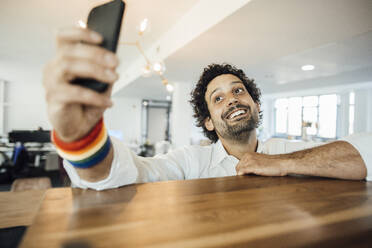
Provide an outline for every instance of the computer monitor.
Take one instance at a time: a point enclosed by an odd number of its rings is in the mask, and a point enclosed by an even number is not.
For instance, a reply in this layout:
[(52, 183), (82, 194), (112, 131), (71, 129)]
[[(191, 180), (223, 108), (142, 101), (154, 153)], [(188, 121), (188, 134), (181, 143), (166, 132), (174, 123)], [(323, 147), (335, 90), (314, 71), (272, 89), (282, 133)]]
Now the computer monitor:
[(27, 130), (14, 130), (8, 133), (9, 142), (14, 143), (19, 142), (24, 143), (28, 142), (43, 143), (47, 143), (51, 142), (50, 135), (50, 131), (48, 130), (37, 130), (33, 131)]

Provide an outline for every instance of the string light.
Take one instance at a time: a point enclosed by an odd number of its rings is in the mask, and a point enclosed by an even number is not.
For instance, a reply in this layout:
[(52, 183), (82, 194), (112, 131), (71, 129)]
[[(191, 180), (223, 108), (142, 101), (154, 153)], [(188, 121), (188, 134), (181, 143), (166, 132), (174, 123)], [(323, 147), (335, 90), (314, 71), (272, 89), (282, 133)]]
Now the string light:
[(163, 62), (155, 62), (153, 65), (152, 70), (153, 68), (153, 71), (161, 75), (165, 72), (165, 66)]
[(174, 90), (174, 89), (173, 85), (169, 84), (168, 85), (167, 83), (166, 88), (168, 92), (173, 92)]
[(86, 23), (81, 20), (80, 21), (79, 19), (78, 24), (81, 28), (86, 28), (87, 27)]
[[(162, 83), (166, 88), (167, 92), (173, 92), (174, 88), (173, 85), (169, 84), (168, 81), (163, 75), (166, 69), (166, 67), (163, 61), (159, 61), (153, 62), (148, 58), (143, 49), (139, 40), (138, 40), (134, 42), (120, 42), (121, 45), (124, 45), (135, 46), (146, 61), (146, 65), (141, 69), (143, 78), (144, 77), (148, 77), (152, 75), (154, 73), (158, 75), (161, 79)], [(146, 18), (141, 21), (141, 22), (138, 28), (139, 35), (141, 36), (144, 32), (149, 30), (149, 20)], [(79, 20), (79, 25), (81, 25), (80, 22)]]
[(143, 67), (142, 70), (142, 76), (145, 77), (150, 77), (152, 75), (151, 66), (150, 64), (145, 64), (147, 65)]
[(139, 28), (139, 34), (141, 35), (145, 32), (148, 27), (148, 20), (146, 17), (145, 19), (141, 21)]

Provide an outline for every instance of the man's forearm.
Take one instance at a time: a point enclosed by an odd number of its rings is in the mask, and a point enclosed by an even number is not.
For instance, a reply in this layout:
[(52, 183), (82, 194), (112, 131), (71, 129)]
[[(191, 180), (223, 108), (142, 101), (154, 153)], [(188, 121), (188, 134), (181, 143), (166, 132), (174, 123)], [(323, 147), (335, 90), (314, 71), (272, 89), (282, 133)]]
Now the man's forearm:
[(365, 178), (367, 174), (366, 166), (358, 151), (349, 143), (342, 141), (338, 141), (332, 143), (317, 147), (292, 153), (288, 154), (278, 155), (282, 161), (283, 168), (287, 174), (297, 174), (306, 175), (327, 177), (345, 179), (360, 180)]
[(104, 179), (108, 177), (111, 169), (111, 165), (113, 160), (113, 148), (111, 144), (110, 150), (108, 154), (104, 159), (103, 161), (96, 165), (90, 168), (82, 169), (76, 168), (76, 170), (81, 179), (82, 179), (89, 182), (96, 182)]

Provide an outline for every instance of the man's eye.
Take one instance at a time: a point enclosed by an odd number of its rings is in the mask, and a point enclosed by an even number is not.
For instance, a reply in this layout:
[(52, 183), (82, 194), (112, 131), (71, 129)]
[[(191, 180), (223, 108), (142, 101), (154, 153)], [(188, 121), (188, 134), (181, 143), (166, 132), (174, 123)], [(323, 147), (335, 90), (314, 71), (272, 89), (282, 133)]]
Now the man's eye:
[(236, 90), (235, 88), (235, 93), (240, 93), (244, 91), (242, 88), (237, 88)]
[(218, 96), (215, 98), (215, 102), (218, 102), (222, 100), (222, 97)]

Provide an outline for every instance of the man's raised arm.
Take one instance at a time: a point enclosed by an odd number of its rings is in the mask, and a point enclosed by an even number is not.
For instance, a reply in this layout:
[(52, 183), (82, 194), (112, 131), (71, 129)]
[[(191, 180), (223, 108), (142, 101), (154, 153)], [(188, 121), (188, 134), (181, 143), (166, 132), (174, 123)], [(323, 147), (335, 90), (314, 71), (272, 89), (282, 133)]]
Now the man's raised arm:
[[(114, 53), (102, 48), (96, 45), (102, 42), (102, 37), (96, 32), (78, 27), (60, 30), (57, 35), (57, 53), (53, 60), (48, 63), (44, 70), (43, 83), (46, 93), (46, 97), (49, 119), (54, 129), (53, 137), (54, 141), (58, 140), (57, 150), (76, 164), (77, 172), (82, 180), (94, 182), (106, 178), (109, 174), (113, 157), (113, 149), (108, 136), (104, 127), (97, 128), (105, 110), (112, 105), (111, 97), (112, 85), (119, 78), (115, 70), (118, 65), (118, 60)], [(90, 89), (69, 83), (76, 78), (92, 78), (109, 84), (108, 90), (104, 93), (98, 93)]]

